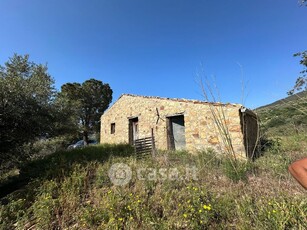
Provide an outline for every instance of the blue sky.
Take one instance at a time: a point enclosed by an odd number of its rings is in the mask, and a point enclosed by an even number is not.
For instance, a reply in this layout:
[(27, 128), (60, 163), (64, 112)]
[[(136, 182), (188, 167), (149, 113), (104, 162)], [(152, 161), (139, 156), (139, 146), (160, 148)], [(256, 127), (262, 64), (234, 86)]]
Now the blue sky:
[[(0, 64), (3, 65), (14, 53), (30, 55), (30, 59), (38, 63), (48, 63), (49, 72), (55, 80), (57, 89), (66, 82), (82, 82), (92, 77), (109, 83), (114, 92), (114, 101), (123, 93), (129, 93), (143, 95), (195, 99), (203, 99), (198, 81), (197, 73), (212, 79), (211, 85), (216, 85), (220, 94), (220, 98), (222, 102), (242, 103), (242, 96), (247, 107), (253, 108), (269, 103), (286, 96), (286, 92), (290, 89), (302, 68), (299, 64), (299, 59), (292, 57), (294, 53), (307, 49), (307, 7), (300, 7), (296, 0), (186, 0), (94, 0), (90, 1), (70, 0), (54, 0), (50, 1), (34, 0), (0, 0)], [(246, 88), (242, 94), (242, 80)]]

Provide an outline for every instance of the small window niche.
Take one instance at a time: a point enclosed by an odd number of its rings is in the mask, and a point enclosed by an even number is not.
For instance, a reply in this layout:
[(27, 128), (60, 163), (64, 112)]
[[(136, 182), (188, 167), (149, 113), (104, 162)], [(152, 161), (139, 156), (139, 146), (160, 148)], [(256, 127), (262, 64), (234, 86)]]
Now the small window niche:
[(111, 134), (115, 134), (115, 123), (111, 123)]

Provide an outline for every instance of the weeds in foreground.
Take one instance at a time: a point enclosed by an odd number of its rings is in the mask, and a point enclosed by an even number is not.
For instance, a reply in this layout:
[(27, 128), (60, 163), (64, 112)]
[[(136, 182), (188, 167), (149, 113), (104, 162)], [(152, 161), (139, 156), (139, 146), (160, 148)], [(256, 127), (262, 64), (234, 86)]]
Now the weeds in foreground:
[[(124, 147), (112, 146), (106, 147), (102, 146), (97, 149), (90, 148), (82, 150), (82, 152), (74, 151), (66, 157), (56, 158), (50, 158), (43, 164), (43, 168), (39, 169), (39, 165), (32, 164), (33, 168), (44, 176), (34, 178), (22, 191), (16, 191), (5, 198), (6, 202), (0, 205), (0, 229), (23, 229), (27, 228), (44, 229), (117, 229), (121, 228), (132, 229), (231, 229), (235, 228), (240, 229), (306, 229), (307, 198), (296, 188), (292, 188), (291, 184), (295, 183), (287, 177), (287, 169), (277, 165), (285, 165), (293, 156), (283, 156), (284, 153), (268, 153), (268, 157), (261, 157), (254, 162), (250, 162), (250, 166), (242, 171), (244, 176), (230, 180), (232, 174), (227, 171), (227, 167), (231, 167), (227, 161), (217, 157), (213, 151), (202, 151), (195, 155), (185, 152), (160, 152), (155, 160), (149, 157), (139, 159), (132, 155), (115, 154), (118, 149), (125, 151)], [(140, 180), (135, 174), (136, 170), (140, 168), (147, 169), (147, 174), (152, 169), (164, 168), (168, 170), (175, 168), (180, 172), (184, 171), (187, 165), (194, 165), (197, 169), (197, 179), (181, 180), (162, 179), (149, 180), (151, 179)], [(108, 171), (112, 164), (120, 162), (130, 166), (133, 172), (133, 176), (130, 182), (123, 186), (114, 186), (108, 177)], [(57, 159), (66, 166), (60, 174), (56, 168), (54, 174), (45, 165), (57, 163)], [(107, 150), (113, 152), (116, 156), (100, 158)], [(285, 184), (277, 191), (276, 187), (281, 183)], [(32, 176), (34, 171), (26, 171)], [(299, 195), (293, 197), (294, 192)], [(42, 170), (48, 170), (46, 174)], [(259, 180), (256, 184), (253, 180)]]
[[(222, 157), (226, 159), (224, 172), (229, 176), (229, 178), (235, 181), (245, 179), (249, 169), (250, 164), (249, 160), (253, 160), (256, 155), (257, 148), (259, 139), (259, 125), (257, 116), (253, 117), (254, 121), (257, 125), (256, 130), (256, 137), (255, 143), (249, 143), (250, 138), (246, 138), (246, 135), (251, 135), (251, 133), (246, 134), (247, 130), (245, 126), (244, 114), (241, 117), (241, 112), (238, 111), (238, 115), (240, 114), (242, 132), (245, 151), (239, 152), (234, 148), (233, 138), (229, 129), (229, 117), (227, 113), (227, 107), (219, 102), (217, 102), (217, 98), (220, 102), (220, 97), (219, 92), (216, 86), (213, 89), (212, 84), (205, 76), (205, 83), (201, 77), (200, 86), (202, 90), (202, 93), (206, 101), (212, 101), (212, 103), (208, 103), (209, 107), (213, 122), (214, 122), (217, 134), (220, 140), (220, 148), (223, 156)], [(247, 161), (241, 160), (246, 156), (248, 157)], [(244, 85), (243, 88), (244, 91)]]

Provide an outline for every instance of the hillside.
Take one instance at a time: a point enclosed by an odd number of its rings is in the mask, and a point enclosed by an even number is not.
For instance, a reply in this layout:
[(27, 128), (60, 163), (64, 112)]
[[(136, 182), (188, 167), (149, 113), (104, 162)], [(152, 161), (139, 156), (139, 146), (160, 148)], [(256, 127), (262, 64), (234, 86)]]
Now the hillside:
[[(23, 165), (18, 169), (19, 173), (0, 181), (0, 229), (198, 229), (307, 229), (307, 200), (305, 191), (289, 174), (287, 169), (290, 163), (295, 160), (306, 156), (307, 143), (306, 126), (306, 93), (300, 99), (292, 97), (255, 110), (262, 120), (262, 127), (268, 136), (273, 138), (263, 154), (257, 159), (247, 162), (231, 161), (221, 152), (217, 153), (209, 149), (194, 153), (183, 151), (158, 151), (156, 157), (146, 156), (136, 156), (132, 147), (128, 145), (97, 145), (69, 151), (61, 151)], [(118, 170), (117, 165), (128, 167), (128, 171)], [(122, 180), (128, 178), (125, 184), (115, 184)]]
[(302, 98), (306, 98), (307, 96), (307, 91), (303, 91), (298, 93), (287, 97), (280, 100), (278, 100), (270, 104), (259, 107), (255, 110), (271, 109), (275, 107), (284, 105), (288, 103), (289, 102), (291, 102), (299, 100)]
[[(292, 149), (287, 148), (273, 149), (264, 156), (253, 162), (236, 164), (238, 172), (234, 172), (230, 163), (227, 159), (218, 157), (216, 153), (209, 150), (193, 154), (186, 152), (159, 152), (155, 159), (149, 156), (139, 157), (135, 156), (131, 147), (123, 145), (101, 145), (72, 151), (59, 152), (37, 161), (32, 162), (22, 168), (19, 180), (11, 178), (11, 184), (14, 180), (26, 182), (26, 185), (1, 199), (0, 208), (0, 229), (235, 229), (306, 229), (307, 199), (303, 190), (290, 176), (286, 170), (289, 163), (302, 155), (286, 154)], [(113, 180), (109, 177), (111, 168), (118, 163), (124, 164), (132, 170), (131, 179), (124, 185), (115, 185)], [(126, 178), (127, 174), (119, 173), (115, 178)], [(190, 176), (192, 167), (196, 168), (195, 175)], [(301, 148), (300, 142), (294, 141), (296, 148)], [(1, 191), (7, 188), (3, 184)]]
[(271, 104), (264, 106), (260, 107), (255, 110), (260, 118), (262, 127), (263, 130), (274, 136), (279, 135), (292, 135), (307, 132), (307, 92), (305, 91), (300, 93), (299, 93), (277, 101)]

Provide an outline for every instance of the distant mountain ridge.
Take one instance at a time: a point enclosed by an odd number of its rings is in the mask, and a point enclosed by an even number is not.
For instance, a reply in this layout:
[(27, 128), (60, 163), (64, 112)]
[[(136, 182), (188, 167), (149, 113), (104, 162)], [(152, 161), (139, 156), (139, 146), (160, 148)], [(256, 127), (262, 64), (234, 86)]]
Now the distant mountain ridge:
[(262, 106), (254, 110), (260, 118), (260, 124), (262, 129), (269, 133), (273, 135), (293, 135), (301, 133), (307, 133), (307, 91), (304, 91), (285, 98), (264, 106)]
[(294, 101), (304, 99), (302, 98), (306, 98), (307, 101), (307, 91), (303, 91), (298, 93), (287, 97), (276, 101), (270, 104), (269, 104), (262, 106), (259, 107), (254, 110), (258, 111), (257, 110), (267, 109), (272, 107), (276, 107), (277, 106), (286, 104), (286, 103)]

